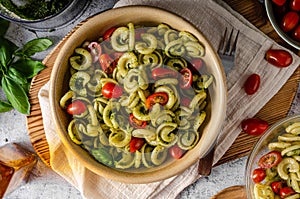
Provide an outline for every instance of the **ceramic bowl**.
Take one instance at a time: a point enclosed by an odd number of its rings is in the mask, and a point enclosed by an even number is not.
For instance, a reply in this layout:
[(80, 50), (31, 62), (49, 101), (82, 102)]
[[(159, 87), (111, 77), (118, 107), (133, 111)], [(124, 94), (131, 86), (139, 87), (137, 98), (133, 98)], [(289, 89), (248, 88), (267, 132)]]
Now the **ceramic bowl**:
[[(279, 13), (281, 11), (276, 11), (276, 9), (281, 9), (277, 7), (272, 3), (272, 0), (265, 0), (265, 6), (267, 14), (268, 17), (273, 27), (279, 36), (286, 42), (293, 47), (299, 50), (300, 50), (300, 42), (294, 39), (287, 33), (282, 30), (280, 26), (280, 21), (282, 20)], [(283, 7), (285, 6), (281, 6)], [(286, 8), (282, 8), (284, 9)]]
[[(197, 28), (181, 17), (173, 13), (157, 8), (145, 6), (128, 6), (109, 10), (94, 16), (90, 18), (76, 28), (69, 37), (57, 56), (51, 76), (50, 97), (51, 110), (54, 123), (58, 134), (62, 142), (68, 150), (72, 152), (79, 162), (95, 173), (106, 178), (127, 183), (147, 183), (162, 180), (181, 173), (194, 164), (200, 158), (207, 154), (214, 145), (219, 134), (225, 117), (226, 107), (226, 81), (223, 69), (219, 58), (215, 51), (207, 40)], [(210, 100), (208, 108), (208, 115), (205, 126), (202, 130), (202, 135), (197, 145), (180, 159), (158, 168), (145, 170), (142, 172), (135, 172), (121, 171), (110, 168), (99, 163), (80, 147), (72, 142), (69, 137), (66, 130), (68, 125), (69, 119), (64, 110), (59, 106), (59, 102), (64, 93), (68, 91), (68, 84), (70, 75), (69, 70), (68, 58), (73, 54), (75, 48), (82, 45), (84, 41), (94, 41), (104, 34), (104, 31), (110, 28), (128, 24), (130, 22), (141, 25), (148, 24), (159, 24), (164, 23), (177, 30), (184, 30), (193, 34), (196, 38), (202, 42), (205, 47), (205, 55), (203, 58), (206, 64), (206, 69), (208, 73), (213, 75), (214, 79), (213, 83), (209, 88), (209, 96)]]
[(300, 122), (300, 115), (292, 115), (294, 116), (289, 116), (280, 120), (268, 128), (267, 130), (254, 146), (248, 158), (246, 165), (246, 174), (245, 172), (246, 180), (246, 186), (247, 198), (251, 199), (253, 198), (254, 199), (254, 187), (255, 183), (253, 181), (251, 177), (254, 169), (258, 168), (258, 162), (261, 157), (269, 152), (268, 145), (271, 142), (276, 142), (279, 135), (283, 134), (285, 132), (285, 128), (291, 124), (295, 122)]

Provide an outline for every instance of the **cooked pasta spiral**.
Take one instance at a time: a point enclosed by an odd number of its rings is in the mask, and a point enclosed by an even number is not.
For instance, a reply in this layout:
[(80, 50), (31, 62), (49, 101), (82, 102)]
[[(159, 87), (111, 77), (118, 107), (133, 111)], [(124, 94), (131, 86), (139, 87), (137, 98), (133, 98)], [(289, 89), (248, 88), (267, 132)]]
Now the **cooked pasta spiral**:
[[(85, 149), (98, 161), (105, 165), (119, 169), (140, 168), (144, 167), (149, 168), (161, 165), (169, 159), (168, 150), (175, 145), (185, 152), (195, 147), (201, 137), (200, 126), (205, 122), (208, 90), (209, 85), (213, 83), (212, 75), (198, 73), (192, 74), (182, 72), (182, 70), (190, 72), (190, 60), (205, 56), (205, 47), (191, 33), (175, 30), (164, 23), (154, 27), (140, 27), (130, 23), (125, 26), (117, 27), (108, 39), (99, 38), (98, 42), (93, 42), (93, 46), (99, 45), (103, 54), (96, 57), (87, 48), (90, 43), (86, 42), (75, 50), (74, 54), (70, 58), (70, 64), (72, 68), (71, 77), (69, 81), (69, 91), (60, 99), (60, 105), (64, 110), (75, 100), (80, 100), (86, 105), (86, 110), (80, 114), (74, 115), (73, 119), (69, 122), (68, 131), (69, 136), (74, 143), (80, 145)], [(164, 74), (158, 73), (154, 75), (156, 69), (168, 71)], [(190, 99), (189, 105), (183, 102), (186, 98)]]

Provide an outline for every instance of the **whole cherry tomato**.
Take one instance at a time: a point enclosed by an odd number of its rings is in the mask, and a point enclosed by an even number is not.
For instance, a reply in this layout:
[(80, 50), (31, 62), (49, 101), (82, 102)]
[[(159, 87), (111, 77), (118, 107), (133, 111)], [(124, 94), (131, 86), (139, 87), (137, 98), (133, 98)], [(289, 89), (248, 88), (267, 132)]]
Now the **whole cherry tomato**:
[(256, 93), (259, 88), (260, 84), (260, 76), (257, 74), (254, 74), (250, 75), (247, 79), (244, 84), (244, 88), (245, 92), (249, 95), (251, 95), (255, 93)]
[(289, 6), (287, 3), (281, 6), (273, 6), (274, 16), (278, 22), (281, 22), (284, 16), (289, 10)]
[(298, 40), (296, 41), (300, 41), (300, 25), (298, 25), (294, 30), (292, 34), (293, 39)]
[(110, 82), (106, 82), (102, 88), (102, 95), (107, 98), (117, 98), (121, 97), (123, 92), (122, 88), (114, 83)]
[(290, 2), (290, 6), (291, 10), (296, 11), (296, 12), (300, 11), (300, 0), (291, 0)]
[(119, 58), (125, 53), (121, 52), (113, 52), (113, 57), (117, 63), (117, 60), (119, 60)]
[(100, 56), (102, 53), (102, 49), (99, 43), (95, 42), (91, 42), (88, 46), (88, 48), (87, 46), (88, 50), (90, 53), (92, 57), (93, 63), (97, 62), (98, 61)]
[(280, 67), (286, 67), (290, 65), (292, 63), (293, 59), (292, 55), (287, 51), (286, 50), (276, 49), (269, 49), (266, 53), (265, 55), (265, 59), (270, 63), (275, 66)]
[(149, 109), (156, 103), (158, 103), (162, 105), (163, 107), (168, 101), (168, 94), (164, 92), (157, 92), (149, 96), (148, 97), (145, 104), (148, 109)]
[(106, 54), (101, 54), (99, 60), (101, 67), (104, 72), (108, 74), (112, 74), (115, 68), (116, 68), (117, 63), (118, 62), (114, 60), (110, 55)]
[(203, 60), (200, 58), (193, 58), (190, 62), (191, 66), (191, 68), (190, 66), (192, 72), (196, 73), (200, 73), (200, 71), (204, 64)]
[(73, 115), (79, 115), (85, 112), (86, 110), (87, 109), (85, 103), (80, 100), (76, 100), (74, 101), (66, 107), (68, 108), (66, 109), (68, 114)]
[(283, 186), (283, 182), (281, 181), (275, 181), (271, 183), (271, 187), (274, 193), (279, 194), (280, 190)]
[(254, 183), (258, 183), (264, 180), (266, 176), (266, 172), (265, 169), (261, 168), (257, 168), (253, 170), (252, 175), (251, 177)]
[(152, 77), (155, 81), (156, 80), (163, 78), (167, 78), (169, 77), (176, 78), (178, 76), (178, 72), (174, 70), (167, 68), (156, 68), (152, 70)]
[(181, 104), (186, 107), (188, 107), (190, 105), (191, 99), (187, 97), (182, 97), (181, 100)]
[(293, 11), (290, 11), (286, 13), (283, 18), (281, 23), (281, 27), (284, 32), (288, 32), (295, 28), (297, 25), (299, 21), (299, 15), (298, 13)]
[(180, 72), (181, 73), (181, 77), (180, 86), (181, 88), (186, 89), (190, 88), (192, 84), (192, 79), (193, 79), (191, 70), (187, 68), (183, 68)]
[(130, 152), (133, 153), (142, 148), (145, 142), (146, 141), (142, 138), (140, 138), (132, 137), (130, 142), (129, 144), (130, 148)]
[(272, 2), (279, 6), (281, 6), (285, 4), (286, 0), (272, 0)]
[(249, 119), (244, 119), (241, 123), (241, 127), (244, 132), (250, 135), (257, 136), (258, 136), (264, 133), (268, 127), (269, 126), (267, 122), (258, 118), (247, 118)]
[(280, 152), (276, 151), (272, 151), (264, 155), (259, 159), (258, 163), (259, 167), (267, 169), (265, 168), (271, 168), (278, 165), (282, 160), (282, 157)]
[(103, 40), (105, 40), (109, 41), (111, 36), (113, 33), (117, 28), (116, 27), (112, 27), (107, 30), (105, 32), (103, 36)]
[(285, 198), (296, 193), (295, 192), (291, 187), (283, 187), (282, 189), (281, 187), (279, 194), (281, 198)]
[(135, 29), (135, 38), (136, 40), (140, 40), (141, 39), (141, 35), (147, 31), (143, 28), (137, 28), (139, 29)]
[(175, 146), (172, 146), (169, 150), (170, 155), (174, 158), (176, 159), (180, 159), (183, 155), (184, 153), (183, 149), (182, 149), (177, 145), (173, 145)]
[(137, 117), (136, 119), (132, 113), (131, 113), (129, 117), (129, 121), (132, 127), (139, 129), (142, 129), (146, 127), (147, 123), (146, 121), (142, 121), (137, 119)]

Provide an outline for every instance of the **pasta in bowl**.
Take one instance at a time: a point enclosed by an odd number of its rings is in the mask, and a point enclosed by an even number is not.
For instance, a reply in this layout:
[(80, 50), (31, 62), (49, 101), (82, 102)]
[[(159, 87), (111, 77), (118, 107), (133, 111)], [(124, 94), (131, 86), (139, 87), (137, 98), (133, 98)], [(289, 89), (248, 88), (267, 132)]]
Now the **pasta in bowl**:
[[(216, 139), (225, 115), (226, 90), (223, 72), (220, 67), (220, 62), (207, 40), (191, 25), (181, 18), (171, 13), (156, 8), (140, 6), (134, 6), (115, 9), (100, 14), (91, 18), (74, 32), (63, 47), (55, 63), (55, 68), (51, 76), (50, 100), (54, 119), (59, 135), (63, 142), (87, 168), (102, 176), (115, 180), (130, 183), (144, 183), (162, 180), (180, 173), (209, 151)], [(157, 15), (154, 20), (153, 13)]]

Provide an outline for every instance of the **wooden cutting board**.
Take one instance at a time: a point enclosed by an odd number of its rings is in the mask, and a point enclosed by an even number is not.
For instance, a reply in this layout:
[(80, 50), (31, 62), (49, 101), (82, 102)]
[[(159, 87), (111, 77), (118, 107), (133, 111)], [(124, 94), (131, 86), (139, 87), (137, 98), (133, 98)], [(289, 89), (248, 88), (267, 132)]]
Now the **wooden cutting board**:
[[(38, 92), (43, 85), (49, 81), (50, 76), (53, 65), (59, 50), (72, 32), (70, 32), (55, 48), (43, 61), (43, 62), (47, 67), (33, 79), (31, 86), (29, 95), (31, 106), (31, 112), (27, 119), (27, 126), (30, 139), (35, 150), (44, 163), (50, 167), (50, 157), (48, 144), (45, 135), (41, 112), (41, 111), (38, 99)], [(267, 121), (271, 124), (286, 116), (296, 93), (300, 76), (300, 68), (298, 68), (282, 88), (262, 109), (257, 115), (259, 117)], [(273, 29), (270, 24), (266, 19), (266, 15), (262, 6), (255, 0), (225, 0), (232, 8), (236, 10), (244, 16), (257, 27), (284, 46), (288, 47), (278, 36)], [(255, 142), (257, 141), (258, 137), (252, 137), (242, 132), (235, 141), (233, 145), (229, 149), (218, 163), (221, 164), (248, 155)]]
[(218, 193), (212, 197), (210, 198), (213, 199), (246, 199), (246, 191), (245, 186), (237, 185), (238, 186), (234, 186), (226, 188)]

